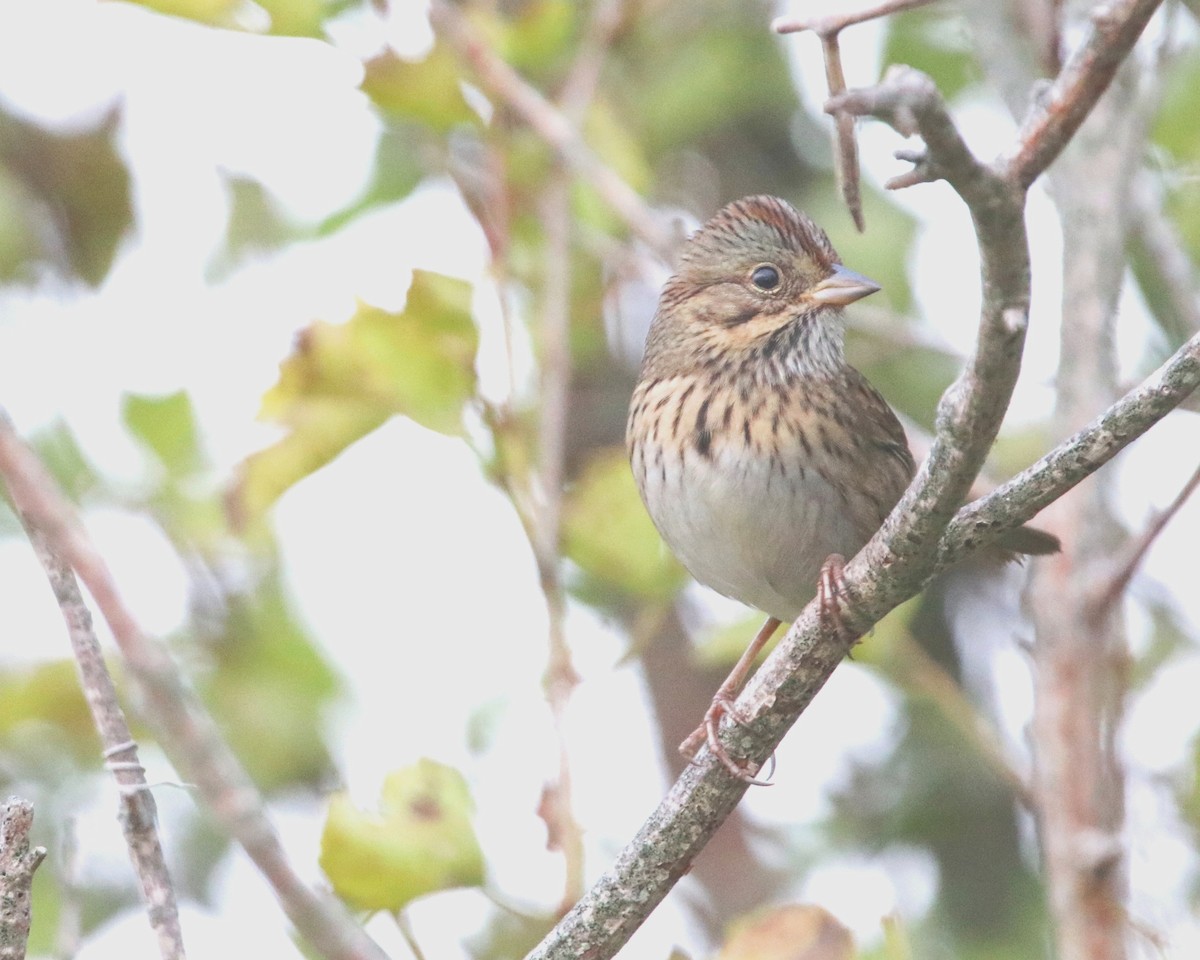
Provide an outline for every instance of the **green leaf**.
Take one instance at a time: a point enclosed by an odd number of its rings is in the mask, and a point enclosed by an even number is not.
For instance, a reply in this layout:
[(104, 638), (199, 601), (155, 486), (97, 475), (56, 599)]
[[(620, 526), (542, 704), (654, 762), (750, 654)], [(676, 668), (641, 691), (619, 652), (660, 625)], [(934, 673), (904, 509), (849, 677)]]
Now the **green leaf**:
[(263, 398), (262, 417), (286, 424), (291, 429), (283, 439), (247, 459), (228, 504), (237, 525), (255, 521), (285, 490), (336, 457), (342, 450), (386, 421), (391, 415), (402, 414), (429, 428), (443, 433), (462, 434), (462, 407), (474, 395), (476, 383), (474, 363), (479, 337), (470, 312), (470, 284), (426, 271), (415, 271), (404, 311), (394, 313), (363, 303), (347, 323), (315, 322), (299, 335), (294, 352), (282, 363), (279, 380)]
[(331, 234), (364, 213), (383, 205), (392, 203), (408, 196), (424, 176), (424, 168), (421, 158), (425, 147), (435, 151), (441, 141), (437, 135), (413, 121), (394, 120), (385, 125), (377, 142), (371, 180), (362, 194), (341, 210), (336, 211), (319, 224), (315, 231), (320, 237)]
[(52, 756), (70, 755), (78, 764), (98, 763), (99, 742), (88, 706), (80, 687), (80, 680), (73, 660), (58, 660), (29, 668), (11, 669), (0, 672), (0, 742), (6, 755), (25, 752), (26, 744), (38, 745), (35, 753), (44, 754), (49, 748)]
[(365, 73), (361, 88), (374, 103), (387, 113), (400, 117), (418, 120), (438, 131), (447, 131), (460, 124), (480, 122), (478, 116), (465, 99), (461, 85), (461, 69), (457, 57), (444, 45), (436, 43), (429, 54), (419, 62), (403, 59), (389, 49), (365, 62)]
[(1200, 50), (1193, 48), (1181, 55), (1171, 71), (1166, 82), (1161, 105), (1153, 127), (1152, 136), (1155, 143), (1167, 151), (1173, 159), (1181, 163), (1193, 163), (1200, 159), (1200, 126), (1196, 122), (1196, 105), (1195, 92), (1200, 83)]
[(54, 133), (0, 110), (0, 167), (7, 176), (0, 179), (0, 211), (24, 221), (24, 227), (4, 227), (0, 232), (0, 269), (12, 276), (14, 245), (37, 236), (39, 246), (23, 251), (26, 260), (48, 262), (66, 274), (77, 276), (95, 287), (108, 272), (120, 242), (133, 220), (128, 172), (114, 145), (121, 113), (120, 108), (112, 108), (91, 128), (69, 133)]
[(523, 74), (537, 76), (556, 64), (569, 53), (579, 18), (579, 4), (565, 0), (533, 0), (521, 4), (515, 17), (500, 24), (480, 22), (480, 27), (496, 36), (496, 48), (515, 69)]
[(359, 810), (344, 792), (332, 796), (321, 842), (320, 864), (338, 896), (359, 909), (398, 911), (416, 898), (439, 890), (481, 885), (484, 878), (484, 860), (471, 823), (473, 805), (465, 780), (457, 770), (426, 758), (414, 765), (391, 773), (384, 783), (378, 813)]
[(298, 233), (276, 199), (260, 181), (245, 177), (223, 174), (230, 201), (230, 213), (226, 231), (226, 244), (229, 256), (234, 259), (247, 251), (276, 249), (293, 239)]
[(1193, 259), (1200, 260), (1200, 191), (1195, 189), (1194, 171), (1200, 162), (1200, 125), (1196, 121), (1196, 90), (1200, 83), (1200, 51), (1194, 49), (1182, 56), (1170, 74), (1153, 131), (1153, 141), (1165, 152), (1169, 167), (1173, 161), (1174, 169), (1168, 169), (1164, 177), (1167, 186), (1166, 207)]
[(130, 0), (138, 5), (162, 14), (178, 17), (216, 26), (233, 26), (235, 21), (234, 14), (241, 5), (242, 0)]
[(58, 422), (36, 434), (32, 439), (32, 447), (71, 500), (78, 502), (101, 487), (102, 479), (83, 451), (70, 428), (63, 423)]
[(325, 744), (326, 710), (340, 691), (339, 683), (326, 659), (317, 651), (309, 634), (290, 608), (277, 571), (273, 570), (255, 584), (254, 591), (227, 597), (228, 614), (219, 643), (213, 644), (216, 668), (206, 680), (201, 691), (234, 749), (258, 785), (265, 790), (316, 783), (328, 776), (332, 764)]
[(156, 396), (125, 394), (122, 404), (122, 416), (125, 423), (136, 438), (146, 447), (172, 476), (179, 477), (189, 475), (202, 465), (203, 459), (200, 448), (197, 424), (190, 398), (183, 390), (168, 395)]
[(334, 12), (335, 4), (327, 0), (255, 0), (256, 5), (265, 10), (271, 18), (270, 33), (274, 35), (321, 38), (324, 32), (323, 27), (325, 18)]
[(686, 574), (662, 542), (638, 494), (623, 448), (606, 448), (596, 454), (567, 494), (564, 505), (563, 530), (566, 554), (592, 582), (579, 585), (581, 592), (601, 601), (614, 591), (627, 596), (663, 600), (670, 598), (686, 580)]
[[(733, 621), (709, 631), (698, 640), (695, 649), (696, 664), (707, 667), (729, 667), (739, 659), (763, 624), (765, 615), (759, 612), (752, 612)], [(787, 631), (777, 630), (756, 661), (761, 663)]]

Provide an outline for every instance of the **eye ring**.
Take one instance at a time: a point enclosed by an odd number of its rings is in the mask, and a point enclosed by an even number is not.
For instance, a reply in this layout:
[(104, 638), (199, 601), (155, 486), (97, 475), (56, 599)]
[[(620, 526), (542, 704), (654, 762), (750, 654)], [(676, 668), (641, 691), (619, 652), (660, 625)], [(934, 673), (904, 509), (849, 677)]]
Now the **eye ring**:
[(763, 291), (770, 291), (776, 289), (781, 283), (780, 271), (774, 264), (764, 263), (754, 267), (749, 278), (755, 287)]

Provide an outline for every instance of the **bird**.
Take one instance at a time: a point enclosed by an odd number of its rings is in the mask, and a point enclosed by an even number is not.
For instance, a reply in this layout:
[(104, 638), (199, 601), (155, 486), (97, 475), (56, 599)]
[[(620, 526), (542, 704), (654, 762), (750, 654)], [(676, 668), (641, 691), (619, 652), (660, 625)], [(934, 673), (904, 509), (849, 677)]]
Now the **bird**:
[[(780, 623), (792, 622), (816, 594), (823, 613), (843, 635), (841, 568), (877, 531), (912, 480), (916, 468), (903, 427), (885, 398), (844, 358), (844, 307), (881, 289), (875, 282), (843, 265), (826, 233), (810, 218), (780, 198), (758, 194), (728, 203), (686, 241), (676, 273), (665, 283), (649, 331), (627, 421), (626, 440), (633, 475), (645, 507), (666, 544), (698, 582), (767, 614), (767, 619), (734, 670), (717, 691), (701, 725), (680, 747), (691, 758), (704, 742), (732, 775), (754, 784), (757, 769), (729, 754), (717, 735), (723, 716), (741, 721), (733, 702), (758, 654)], [(1054, 552), (1058, 541), (1048, 533), (1026, 527), (1012, 531), (1004, 548), (1030, 554)]]

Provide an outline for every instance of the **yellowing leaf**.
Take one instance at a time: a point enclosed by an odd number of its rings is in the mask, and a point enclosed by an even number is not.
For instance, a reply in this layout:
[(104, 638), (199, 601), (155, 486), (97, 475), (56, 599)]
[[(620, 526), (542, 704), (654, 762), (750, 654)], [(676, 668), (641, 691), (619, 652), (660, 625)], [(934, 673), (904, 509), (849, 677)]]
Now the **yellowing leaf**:
[(267, 12), (271, 19), (270, 33), (277, 35), (321, 38), (323, 32), (322, 27), (325, 17), (335, 11), (335, 4), (329, 0), (256, 0), (256, 4)]
[(470, 315), (470, 284), (436, 274), (415, 270), (404, 311), (394, 313), (363, 303), (347, 323), (314, 322), (298, 338), (294, 351), (281, 366), (279, 381), (263, 396), (262, 416), (285, 424), (291, 429), (283, 439), (246, 459), (228, 508), (238, 526), (256, 520), (288, 487), (332, 460), (345, 448), (396, 414), (403, 414), (429, 428), (446, 433), (461, 433), (461, 407), (475, 393), (474, 363), (479, 334)]
[(242, 4), (241, 0), (132, 0), (137, 4), (162, 14), (184, 18), (212, 25), (230, 25), (233, 20), (233, 14)]
[(333, 795), (321, 841), (320, 864), (340, 898), (360, 909), (397, 911), (417, 897), (440, 890), (483, 884), (484, 860), (470, 821), (473, 806), (465, 780), (455, 769), (425, 758), (415, 765), (391, 773), (384, 782), (378, 814), (357, 809), (346, 794)]
[(717, 956), (717, 960), (853, 960), (856, 954), (852, 935), (833, 915), (821, 907), (813, 905), (788, 905), (757, 913), (737, 924)]
[(189, 396), (183, 390), (161, 396), (126, 394), (122, 401), (122, 418), (133, 434), (156, 458), (169, 473), (176, 476), (185, 476), (198, 468), (202, 462), (197, 423)]
[(611, 448), (598, 452), (567, 495), (564, 506), (564, 542), (567, 556), (601, 587), (614, 588), (625, 594), (652, 599), (667, 599), (684, 583), (686, 575), (662, 542), (640, 499), (623, 449)]
[(418, 120), (439, 131), (446, 131), (459, 124), (478, 122), (478, 116), (464, 98), (460, 83), (460, 65), (455, 55), (441, 44), (436, 44), (428, 55), (420, 61), (405, 60), (389, 49), (367, 61), (361, 90), (384, 111), (397, 116)]
[(575, 33), (579, 16), (579, 5), (569, 0), (535, 0), (520, 5), (516, 16), (498, 25), (496, 45), (504, 57), (514, 68), (523, 73), (535, 72), (547, 67), (564, 55)]
[(58, 759), (69, 753), (78, 763), (91, 764), (96, 762), (98, 742), (91, 714), (82, 691), (74, 662), (69, 660), (48, 661), (31, 668), (9, 668), (0, 673), (0, 740), (9, 754), (24, 750), (27, 743), (35, 756), (51, 750)]

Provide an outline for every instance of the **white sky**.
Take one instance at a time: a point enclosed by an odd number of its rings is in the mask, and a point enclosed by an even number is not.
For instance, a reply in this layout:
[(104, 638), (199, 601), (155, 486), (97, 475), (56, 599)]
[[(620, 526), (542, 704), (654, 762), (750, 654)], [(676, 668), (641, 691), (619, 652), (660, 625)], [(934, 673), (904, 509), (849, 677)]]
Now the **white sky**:
[[(350, 16), (333, 32), (342, 45), (215, 32), (125, 6), (73, 0), (0, 1), (0, 101), (41, 122), (70, 127), (120, 99), (125, 108), (120, 144), (134, 172), (138, 230), (99, 291), (0, 290), (0, 399), (25, 433), (63, 418), (104, 473), (135, 484), (145, 463), (119, 422), (122, 393), (189, 390), (219, 479), (275, 434), (253, 416), (297, 330), (312, 320), (348, 317), (356, 297), (393, 308), (402, 302), (412, 266), (481, 280), (486, 254), (481, 235), (447, 183), (429, 183), (408, 200), (360, 218), (337, 235), (267, 256), (212, 284), (205, 273), (222, 239), (228, 206), (219, 171), (258, 178), (294, 216), (315, 221), (351, 200), (369, 173), (379, 124), (360, 91), (358, 58), (388, 38), (411, 49), (429, 41), (421, 21)], [(547, 907), (560, 893), (560, 858), (543, 852), (544, 832), (534, 813), (542, 783), (553, 775), (557, 752), (539, 684), (545, 661), (546, 618), (528, 548), (507, 502), (482, 481), (472, 455), (459, 443), (396, 420), (284, 496), (275, 514), (288, 584), (303, 616), (352, 691), (339, 720), (336, 749), (348, 786), (363, 803), (372, 803), (385, 772), (425, 754), (462, 767), (483, 807), (478, 822), (495, 885), (511, 899)], [(620, 662), (625, 641), (590, 610), (573, 605), (568, 626), (583, 680), (565, 721), (592, 874), (597, 874), (655, 804), (664, 786), (638, 672)], [(1199, 719), (1195, 703), (1200, 657), (1177, 661), (1133, 707), (1125, 738), (1132, 771), (1135, 914), (1170, 937), (1176, 957), (1200, 955), (1200, 929), (1183, 899), (1195, 859), (1168, 811), (1163, 780), (1185, 764)], [(847, 662), (780, 750), (776, 787), (750, 792), (745, 810), (763, 823), (819, 821), (850, 759), (884, 755), (898, 734), (898, 695), (866, 670)], [(878, 940), (880, 917), (896, 909), (915, 923), (936, 897), (936, 869), (923, 851), (892, 848), (876, 856), (852, 849), (832, 857), (791, 893), (823, 902), (867, 945)], [(912, 259), (917, 299), (925, 319), (948, 343), (965, 352), (973, 335), (960, 321), (977, 310), (976, 267), (966, 214), (946, 189), (927, 188), (897, 196), (923, 224)], [(107, 508), (85, 518), (140, 618), (156, 634), (174, 629), (186, 616), (187, 577), (163, 536), (144, 518)], [(1029, 210), (1037, 283), (1028, 359), (1013, 412), (1017, 421), (1038, 419), (1052, 401), (1061, 239), (1048, 200), (1036, 190)], [(240, 857), (233, 857), (213, 911), (189, 907), (184, 929), (193, 957), (213, 956), (227, 947), (229, 928), (270, 939), (249, 955), (292, 956), (260, 883)], [(1200, 448), (1200, 418), (1179, 415), (1144, 440), (1120, 474), (1121, 509), (1135, 529), (1182, 485)], [(0, 542), (8, 635), (23, 642), (0, 646), (2, 664), (66, 655), (61, 622), (23, 543)], [(1151, 554), (1134, 593), (1170, 587), (1194, 627), (1200, 616), (1191, 558), (1200, 530), (1200, 502), (1179, 517)], [(477, 894), (462, 893), (416, 905), (413, 924), (430, 957), (463, 957), (456, 935), (486, 910)], [(84, 809), (81, 830), (91, 870), (125, 877), (110, 786), (98, 779), (97, 798)], [(275, 811), (297, 862), (314, 877), (322, 808), (301, 802)], [(675, 942), (697, 949), (676, 895), (637, 938), (631, 956), (665, 956)], [(1028, 671), (1005, 638), (995, 661), (1014, 743), (1028, 715)], [(84, 947), (83, 960), (133, 955), (150, 944), (143, 917), (133, 912)], [(992, 102), (962, 103), (959, 118), (982, 155), (1000, 151), (1011, 131)], [(878, 183), (897, 171), (892, 135), (869, 124), (861, 129), (865, 174)], [(502, 705), (493, 751), (482, 759), (468, 754), (463, 737), (472, 711), (487, 701)], [(865, 25), (843, 46), (852, 85), (875, 76), (878, 32)], [(485, 345), (480, 374), (497, 391), (495, 292), (483, 287), (477, 297)], [(467, 661), (461, 695), (449, 703), (427, 679)], [(185, 819), (191, 800), (180, 790), (160, 794), (169, 836)], [(823, 82), (802, 38), (793, 38), (794, 62), (813, 91)], [(1146, 320), (1131, 296), (1122, 328), (1139, 344)], [(397, 958), (406, 954), (385, 922), (371, 926)], [(837, 739), (803, 735), (804, 727), (839, 730)], [(151, 780), (172, 777), (161, 758)]]

